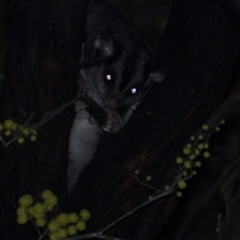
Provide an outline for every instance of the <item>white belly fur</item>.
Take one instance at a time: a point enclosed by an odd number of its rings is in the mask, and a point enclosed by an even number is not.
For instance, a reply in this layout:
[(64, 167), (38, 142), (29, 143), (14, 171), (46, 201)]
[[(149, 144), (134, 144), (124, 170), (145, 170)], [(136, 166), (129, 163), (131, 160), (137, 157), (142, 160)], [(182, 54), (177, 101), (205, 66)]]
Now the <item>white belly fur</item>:
[(79, 175), (82, 171), (85, 166), (89, 164), (93, 157), (95, 153), (99, 140), (102, 131), (97, 123), (93, 124), (92, 125), (89, 121), (90, 114), (84, 109), (77, 112), (71, 130), (69, 144), (69, 161), (67, 177), (68, 183), (68, 192), (72, 191), (77, 181)]

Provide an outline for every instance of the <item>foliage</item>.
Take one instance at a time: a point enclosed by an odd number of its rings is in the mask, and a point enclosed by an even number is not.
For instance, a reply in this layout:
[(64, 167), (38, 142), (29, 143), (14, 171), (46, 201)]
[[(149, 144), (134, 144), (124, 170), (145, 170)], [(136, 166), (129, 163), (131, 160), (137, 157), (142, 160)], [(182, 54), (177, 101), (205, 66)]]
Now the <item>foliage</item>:
[(34, 142), (37, 138), (37, 132), (35, 128), (31, 128), (27, 125), (22, 125), (13, 121), (12, 119), (7, 119), (3, 122), (5, 123), (0, 123), (0, 141), (5, 145), (3, 146), (8, 147), (12, 142), (16, 141), (20, 144), (23, 144), (26, 138)]
[[(33, 205), (33, 198), (31, 195), (27, 194), (19, 198), (19, 206), (17, 209), (17, 220), (18, 224), (26, 224), (29, 220), (33, 223), (37, 230), (39, 234), (39, 239), (42, 239), (45, 235), (49, 235), (49, 240), (57, 240), (65, 238), (69, 236), (77, 235), (78, 231), (84, 231), (86, 228), (86, 223), (90, 218), (90, 214), (88, 210), (82, 209), (79, 214), (75, 213), (60, 213), (57, 217), (53, 218), (46, 213), (53, 211), (55, 206), (57, 205), (58, 199), (49, 189), (43, 191), (41, 196), (43, 200), (43, 203), (38, 202)], [(45, 226), (45, 230), (42, 233), (41, 229)]]

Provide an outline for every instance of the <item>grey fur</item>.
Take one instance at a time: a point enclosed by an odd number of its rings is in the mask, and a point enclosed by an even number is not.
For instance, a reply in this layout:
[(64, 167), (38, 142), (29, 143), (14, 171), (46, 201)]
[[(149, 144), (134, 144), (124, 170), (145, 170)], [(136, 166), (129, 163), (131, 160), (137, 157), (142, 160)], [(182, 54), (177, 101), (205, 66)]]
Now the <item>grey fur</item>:
[[(112, 127), (107, 124), (101, 129), (96, 123), (92, 124), (90, 121), (91, 116), (84, 108), (84, 104), (78, 102), (76, 105), (76, 116), (71, 130), (69, 147), (68, 188), (69, 192), (74, 189), (78, 176), (93, 157), (97, 147), (102, 131), (117, 132), (123, 127), (130, 117), (137, 104), (139, 103), (148, 90), (151, 81), (160, 81), (166, 76), (159, 71), (151, 72), (152, 54), (148, 46), (143, 38), (138, 32), (133, 24), (126, 19), (110, 6), (102, 2), (95, 0), (90, 0), (89, 3), (86, 27), (86, 38), (83, 46), (82, 62), (97, 62), (99, 63), (81, 69), (81, 74), (85, 80), (89, 89), (92, 99), (100, 105), (105, 111), (114, 116), (117, 121), (117, 126)], [(126, 108), (125, 114), (121, 118), (115, 114), (119, 108)]]

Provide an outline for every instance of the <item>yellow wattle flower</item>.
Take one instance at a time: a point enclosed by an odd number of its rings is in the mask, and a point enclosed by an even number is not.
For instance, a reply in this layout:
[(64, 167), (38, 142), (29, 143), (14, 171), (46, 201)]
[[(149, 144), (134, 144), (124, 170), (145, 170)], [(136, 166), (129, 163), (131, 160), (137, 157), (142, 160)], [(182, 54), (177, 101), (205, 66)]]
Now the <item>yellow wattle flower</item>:
[(196, 161), (195, 165), (197, 166), (195, 167), (201, 167), (202, 163), (200, 161)]
[(181, 190), (182, 189), (186, 188), (187, 185), (185, 181), (181, 180), (178, 182), (178, 185)]
[(204, 129), (206, 132), (209, 128), (209, 126), (205, 124), (202, 126), (203, 131)]
[(40, 218), (36, 219), (36, 225), (39, 227), (43, 227), (46, 225), (46, 221), (45, 218)]
[(45, 200), (44, 203), (43, 203), (46, 208), (47, 211), (51, 211), (56, 204), (57, 204), (58, 200), (56, 196), (49, 190), (47, 189), (48, 190), (44, 190), (41, 196), (43, 196), (41, 197)]
[(45, 208), (43, 204), (39, 203), (37, 203), (33, 206), (34, 208), (34, 210), (35, 212), (40, 214), (45, 212)]
[(147, 181), (151, 181), (152, 179), (152, 178), (149, 174), (146, 178)]
[(183, 192), (180, 191), (176, 192), (177, 197), (180, 197), (178, 198), (182, 197), (182, 193)]
[(18, 216), (17, 219), (18, 224), (23, 224), (27, 223), (28, 219), (28, 217), (26, 216)]
[(86, 223), (83, 221), (79, 221), (76, 225), (77, 229), (80, 231), (84, 231), (86, 228)]
[(179, 157), (176, 158), (176, 163), (179, 164), (181, 164), (183, 162), (183, 158)]
[(59, 225), (60, 226), (65, 226), (69, 223), (68, 219), (68, 215), (65, 213), (61, 213), (60, 216), (59, 214), (55, 220)]
[(75, 213), (69, 213), (68, 215), (68, 219), (69, 223), (74, 223), (78, 222), (79, 218), (79, 216)]
[(68, 225), (67, 231), (68, 235), (72, 236), (76, 235), (78, 231), (76, 226), (74, 225), (70, 225), (69, 227)]
[(67, 236), (67, 229), (63, 228), (59, 228), (58, 230), (58, 234), (60, 238), (66, 238)]
[(7, 129), (11, 129), (14, 124), (14, 121), (11, 119), (6, 119), (4, 122), (4, 127)]
[(18, 143), (21, 144), (25, 143), (24, 142), (24, 138), (23, 137), (19, 137), (18, 139)]
[(25, 207), (21, 206), (17, 208), (17, 215), (20, 217), (25, 217), (26, 216), (27, 218), (27, 211)]
[(29, 130), (26, 128), (25, 127), (22, 131), (22, 133), (26, 136), (30, 135), (29, 134)]
[(37, 137), (34, 135), (33, 134), (30, 138), (30, 140), (34, 142), (35, 140), (36, 142)]
[(83, 221), (87, 221), (90, 217), (91, 216), (90, 212), (86, 209), (82, 209), (80, 212), (80, 214), (79, 214), (81, 218)]
[(185, 161), (184, 163), (184, 167), (187, 169), (191, 168), (191, 161)]
[(20, 206), (26, 207), (30, 206), (33, 202), (33, 197), (31, 195), (27, 194), (25, 195), (24, 195), (20, 197), (18, 203), (19, 201)]
[(185, 147), (183, 148), (183, 152), (185, 155), (189, 155), (191, 152), (191, 148)]
[(6, 136), (10, 136), (12, 134), (11, 130), (6, 130), (5, 133)]
[(53, 220), (48, 224), (48, 228), (50, 232), (54, 232), (57, 231), (58, 227), (59, 229), (59, 224), (55, 221)]

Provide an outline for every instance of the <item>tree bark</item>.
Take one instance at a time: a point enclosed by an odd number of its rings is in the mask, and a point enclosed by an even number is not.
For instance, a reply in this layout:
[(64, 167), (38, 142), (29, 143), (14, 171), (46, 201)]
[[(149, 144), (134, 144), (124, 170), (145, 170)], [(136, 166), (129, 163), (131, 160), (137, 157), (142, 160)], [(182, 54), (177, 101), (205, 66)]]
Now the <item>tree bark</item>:
[[(233, 20), (229, 12), (221, 1), (196, 0), (192, 1), (182, 0), (173, 2), (169, 22), (160, 41), (156, 56), (158, 67), (169, 69), (171, 75), (162, 83), (156, 84), (134, 113), (124, 130), (114, 136), (105, 136), (92, 162), (85, 170), (78, 181), (79, 185), (74, 194), (75, 206), (87, 207), (93, 215), (89, 231), (100, 229), (147, 199), (153, 193), (148, 189), (137, 185), (133, 177), (135, 169), (140, 170), (143, 180), (147, 174), (152, 176), (152, 185), (159, 189), (172, 182), (178, 171), (178, 167), (175, 162), (176, 158), (184, 144), (189, 138), (192, 132), (200, 127), (223, 100), (240, 51), (240, 36), (239, 27)], [(176, 195), (171, 196), (150, 205), (109, 231), (109, 235), (129, 239), (153, 239), (158, 236), (178, 202)]]
[[(7, 55), (6, 72), (3, 87), (1, 93), (1, 123), (6, 119), (11, 119), (21, 124), (33, 114), (32, 123), (40, 122), (42, 117), (47, 113), (75, 98), (77, 90), (77, 80), (79, 69), (62, 63), (62, 58), (67, 62), (79, 62), (81, 54), (81, 46), (86, 17), (87, 1), (70, 0), (66, 1), (46, 1), (12, 0), (9, 4), (11, 18), (9, 36), (10, 41)], [(27, 140), (21, 145), (16, 141), (5, 149), (1, 143), (0, 178), (1, 210), (6, 216), (1, 225), (3, 234), (0, 234), (2, 239), (35, 239), (31, 235), (32, 231), (21, 233), (16, 225), (16, 212), (15, 205), (20, 196), (27, 193), (33, 195), (35, 199), (39, 198), (42, 191), (49, 188), (58, 196), (60, 205), (64, 205), (66, 194), (66, 172), (68, 157), (68, 142), (70, 129), (74, 116), (74, 110), (73, 105), (63, 111), (52, 120), (40, 127), (36, 143)]]

